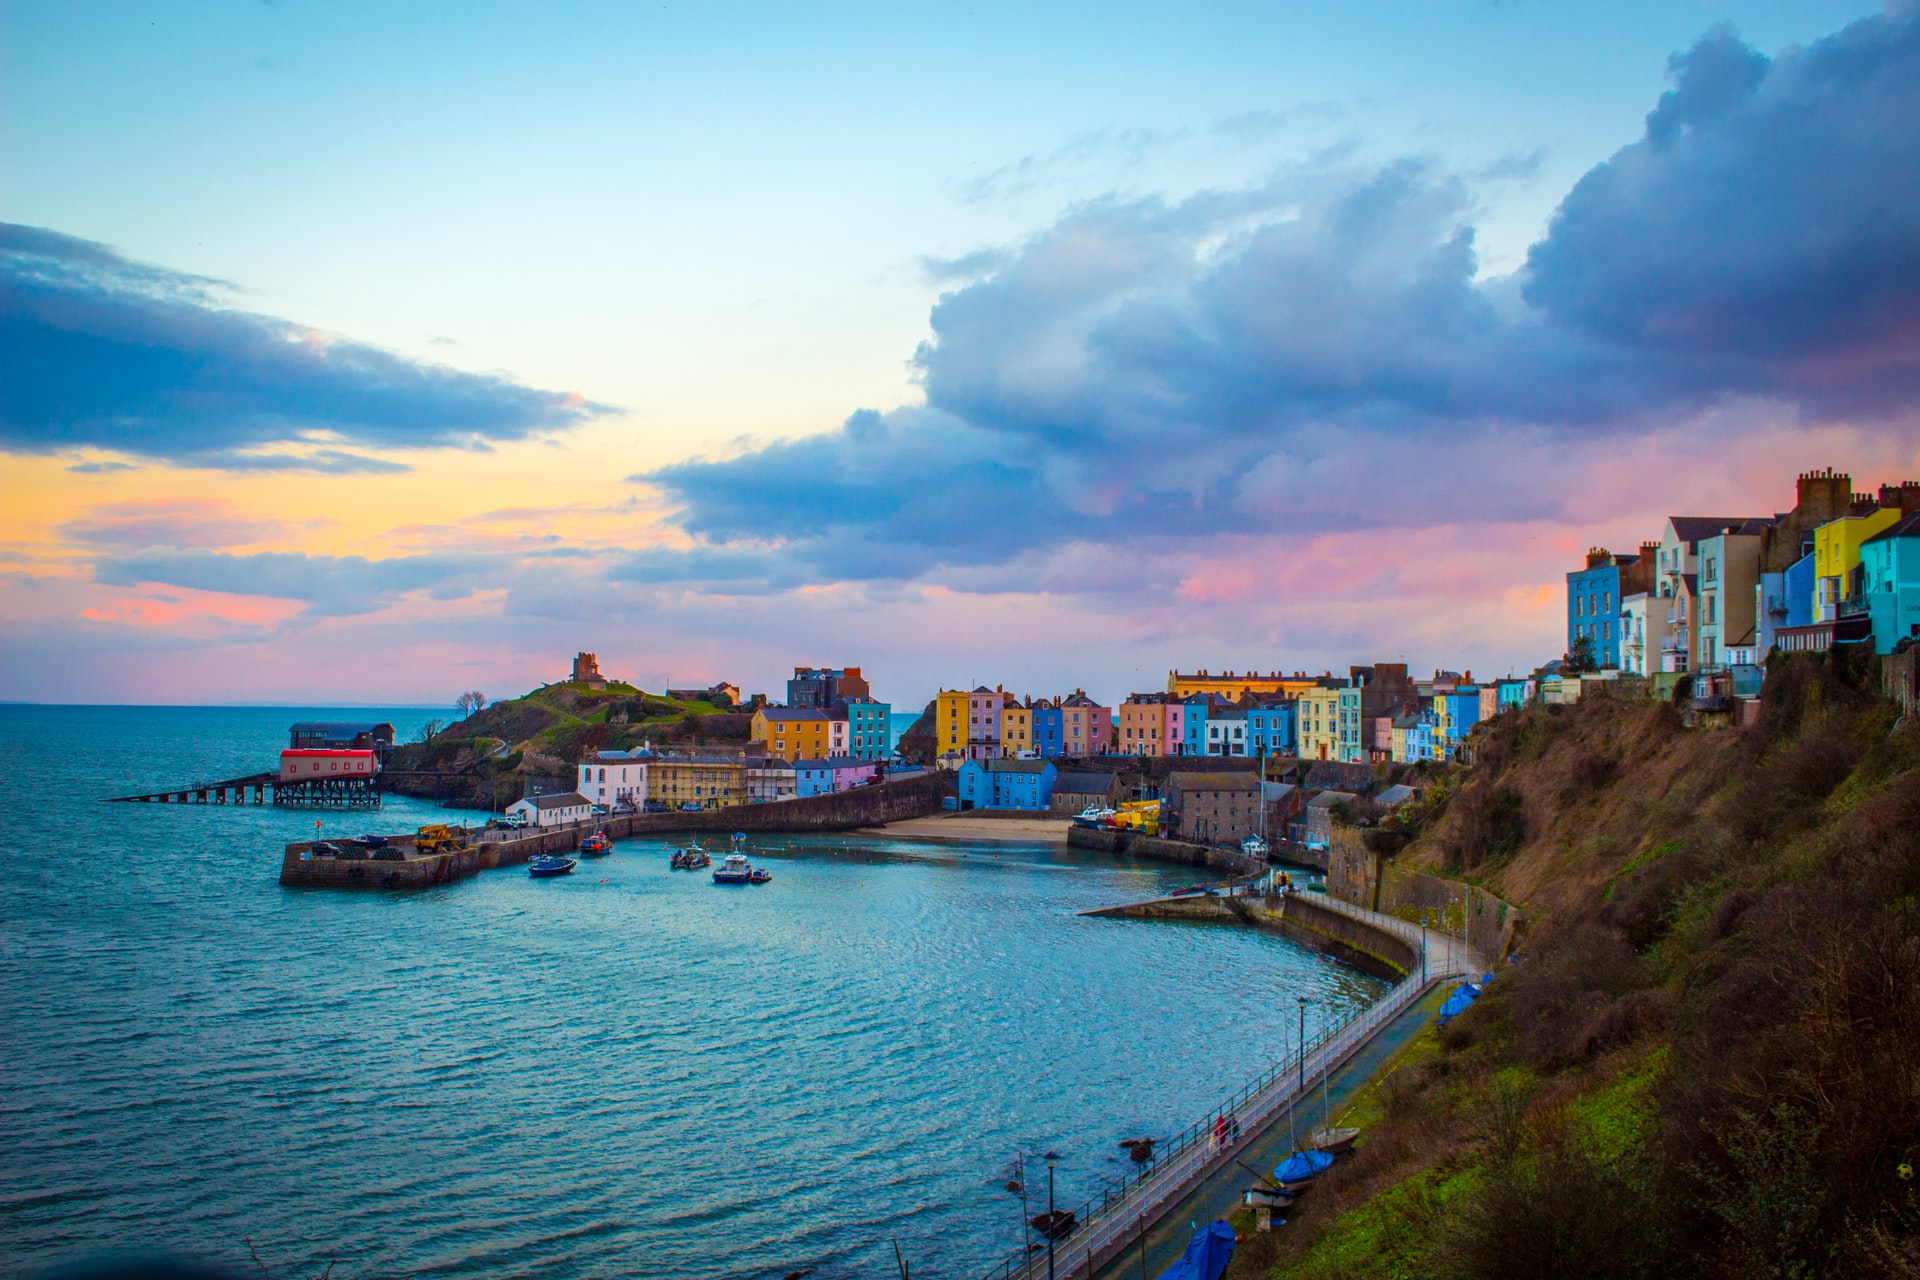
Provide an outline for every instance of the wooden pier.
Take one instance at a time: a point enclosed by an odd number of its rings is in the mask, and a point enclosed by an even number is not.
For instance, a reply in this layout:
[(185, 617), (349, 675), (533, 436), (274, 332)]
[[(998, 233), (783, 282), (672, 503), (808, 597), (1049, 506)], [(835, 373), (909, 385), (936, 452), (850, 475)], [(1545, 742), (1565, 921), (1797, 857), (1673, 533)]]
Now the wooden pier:
[(327, 777), (284, 781), (274, 772), (264, 772), (241, 777), (148, 793), (108, 798), (110, 802), (238, 805), (247, 804), (294, 808), (347, 809), (379, 809), (382, 794), (374, 778)]

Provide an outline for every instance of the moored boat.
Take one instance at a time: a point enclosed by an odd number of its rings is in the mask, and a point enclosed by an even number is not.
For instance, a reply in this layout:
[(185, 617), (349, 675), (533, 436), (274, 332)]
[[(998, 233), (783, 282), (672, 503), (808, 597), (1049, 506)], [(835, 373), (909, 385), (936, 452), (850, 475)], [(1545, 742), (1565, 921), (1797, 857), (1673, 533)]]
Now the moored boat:
[(573, 858), (550, 855), (535, 855), (527, 864), (530, 878), (548, 878), (570, 874), (578, 864)]
[(711, 865), (711, 858), (705, 851), (694, 847), (689, 847), (674, 851), (670, 858), (670, 869), (685, 870), (702, 868)]
[(1247, 1189), (1243, 1198), (1246, 1206), (1256, 1208), (1283, 1209), (1290, 1207), (1296, 1198), (1294, 1193), (1267, 1186), (1255, 1186)]
[(1334, 1163), (1334, 1156), (1326, 1152), (1313, 1149), (1303, 1149), (1295, 1152), (1275, 1168), (1273, 1178), (1280, 1183), (1283, 1190), (1297, 1195), (1309, 1185), (1312, 1180)]
[(772, 878), (770, 871), (764, 868), (753, 868), (749, 874), (749, 883), (757, 885), (770, 882)]
[(581, 842), (578, 852), (584, 857), (595, 857), (604, 856), (611, 852), (612, 842), (602, 831), (596, 831), (587, 837)]
[(1315, 1149), (1336, 1156), (1345, 1154), (1350, 1151), (1360, 1131), (1353, 1127), (1329, 1127), (1318, 1129), (1312, 1134), (1311, 1143)]
[(726, 885), (740, 885), (750, 883), (752, 870), (745, 855), (736, 853), (727, 856), (722, 865), (713, 869), (712, 876), (714, 883)]
[(1247, 856), (1264, 860), (1268, 856), (1270, 849), (1266, 841), (1257, 835), (1247, 837), (1241, 844), (1241, 850)]
[(1089, 807), (1073, 817), (1073, 825), (1085, 828), (1102, 829), (1112, 827), (1116, 812), (1113, 808), (1094, 805)]

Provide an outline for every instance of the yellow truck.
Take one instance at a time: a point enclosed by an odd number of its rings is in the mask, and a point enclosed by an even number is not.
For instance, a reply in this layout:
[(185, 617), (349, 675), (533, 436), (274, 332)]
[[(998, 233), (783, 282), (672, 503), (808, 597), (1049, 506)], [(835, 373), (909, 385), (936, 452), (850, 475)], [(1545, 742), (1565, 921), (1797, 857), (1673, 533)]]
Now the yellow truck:
[(464, 846), (460, 834), (447, 824), (426, 824), (418, 828), (414, 840), (415, 853), (428, 854), (453, 851)]

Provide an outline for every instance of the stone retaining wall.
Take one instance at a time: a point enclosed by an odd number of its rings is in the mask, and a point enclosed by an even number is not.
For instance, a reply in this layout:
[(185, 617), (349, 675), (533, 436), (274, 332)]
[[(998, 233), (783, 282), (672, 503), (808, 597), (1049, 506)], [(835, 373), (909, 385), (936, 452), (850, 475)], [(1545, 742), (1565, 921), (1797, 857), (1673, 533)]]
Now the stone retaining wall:
[(1074, 847), (1200, 867), (1234, 876), (1256, 875), (1265, 870), (1266, 864), (1237, 850), (1205, 846), (1116, 830), (1080, 827), (1076, 826), (1068, 832), (1068, 845)]
[(1092, 916), (1234, 922), (1271, 930), (1375, 976), (1395, 981), (1419, 970), (1420, 951), (1392, 932), (1319, 904), (1312, 894), (1223, 896), (1197, 895), (1162, 899), (1087, 912)]

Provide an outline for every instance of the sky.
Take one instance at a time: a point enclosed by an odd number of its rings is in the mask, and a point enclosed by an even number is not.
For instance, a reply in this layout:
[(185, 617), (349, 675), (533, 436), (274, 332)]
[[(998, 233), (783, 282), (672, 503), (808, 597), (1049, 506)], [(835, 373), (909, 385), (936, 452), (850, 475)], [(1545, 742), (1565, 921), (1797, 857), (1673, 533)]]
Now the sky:
[(1867, 487), (1920, 475), (1920, 9), (1840, 3), (757, 6), (0, 3), (0, 699), (58, 702), (442, 704), (469, 687), (502, 697), (564, 675), (576, 649), (647, 688), (727, 680), (778, 696), (793, 665), (856, 665), (897, 705), (983, 683), (1035, 694), (1159, 689), (1171, 668), (1323, 670), (1376, 660), (1493, 674), (1528, 669), (1564, 650), (1564, 576), (1592, 545), (1633, 548), (1672, 514), (1762, 515), (1790, 507), (1797, 472), (1833, 465)]

